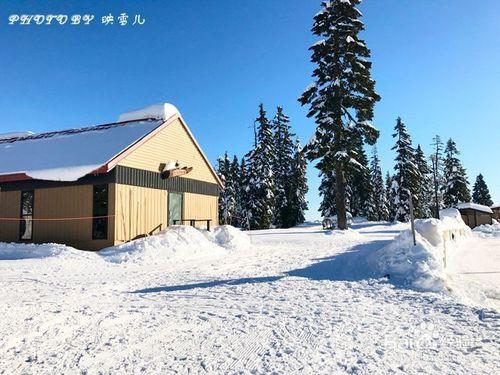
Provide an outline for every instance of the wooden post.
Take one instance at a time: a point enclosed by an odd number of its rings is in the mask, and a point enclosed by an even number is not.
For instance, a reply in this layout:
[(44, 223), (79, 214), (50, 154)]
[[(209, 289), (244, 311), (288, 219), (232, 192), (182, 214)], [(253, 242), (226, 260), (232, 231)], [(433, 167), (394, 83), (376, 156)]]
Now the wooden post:
[(409, 204), (410, 212), (411, 230), (412, 230), (413, 240), (414, 246), (416, 246), (416, 238), (414, 222), (413, 201), (412, 203), (412, 195), (409, 191)]

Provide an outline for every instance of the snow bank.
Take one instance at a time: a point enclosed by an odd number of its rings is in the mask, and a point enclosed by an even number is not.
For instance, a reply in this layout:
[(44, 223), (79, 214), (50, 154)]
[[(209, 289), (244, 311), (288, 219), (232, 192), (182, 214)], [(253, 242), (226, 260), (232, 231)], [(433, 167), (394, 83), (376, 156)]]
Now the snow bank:
[(218, 245), (223, 247), (227, 249), (236, 250), (243, 250), (248, 249), (252, 247), (250, 239), (248, 235), (239, 229), (229, 225), (223, 225), (215, 228), (214, 233), (214, 240)]
[(107, 248), (98, 252), (105, 260), (115, 263), (129, 262), (138, 263), (156, 263), (166, 261), (173, 259), (187, 259), (195, 257), (199, 258), (205, 255), (221, 255), (225, 253), (225, 250), (215, 244), (201, 231), (189, 226), (176, 225), (178, 226), (172, 226), (156, 235), (140, 239), (116, 246)]
[(152, 118), (166, 120), (174, 115), (179, 113), (178, 109), (173, 105), (169, 103), (161, 103), (157, 104), (154, 104), (141, 109), (125, 113), (119, 115), (118, 122), (131, 121), (139, 120), (143, 119)]
[(482, 237), (500, 237), (500, 223), (494, 220), (493, 224), (485, 224), (477, 227), (473, 229), (473, 232), (481, 236)]
[(452, 252), (457, 240), (469, 236), (470, 230), (462, 220), (459, 212), (455, 209), (447, 209), (440, 213), (441, 220), (435, 219), (424, 219), (415, 221), (416, 239), (416, 245), (414, 245), (411, 230), (405, 230), (388, 245), (374, 253), (369, 260), (373, 267), (376, 274), (383, 276), (389, 275), (392, 282), (418, 290), (438, 292), (447, 289), (448, 281), (444, 266), (445, 248), (447, 252)]
[(80, 251), (64, 245), (58, 244), (31, 244), (9, 243), (0, 243), (0, 260), (11, 260), (30, 259), (43, 258), (66, 255), (79, 255)]

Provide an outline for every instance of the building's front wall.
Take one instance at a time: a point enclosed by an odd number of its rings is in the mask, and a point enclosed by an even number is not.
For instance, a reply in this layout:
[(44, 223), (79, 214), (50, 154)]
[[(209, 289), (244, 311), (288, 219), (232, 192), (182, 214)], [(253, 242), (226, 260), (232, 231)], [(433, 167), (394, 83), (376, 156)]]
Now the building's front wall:
[(463, 220), (465, 224), (469, 226), (470, 228), (474, 228), (481, 225), (488, 224), (492, 224), (492, 215), (487, 213), (470, 209), (461, 209), (460, 212)]
[[(219, 197), (192, 193), (184, 193), (184, 218), (188, 220), (191, 219), (197, 219), (201, 220), (206, 219), (211, 219), (209, 226), (213, 227), (218, 225), (218, 198)], [(203, 221), (196, 222), (197, 227), (206, 229), (207, 223)]]
[[(52, 242), (66, 244), (83, 250), (96, 250), (114, 244), (114, 230), (115, 226), (113, 217), (108, 218), (108, 238), (104, 240), (92, 240), (93, 193), (93, 185), (79, 185), (77, 186), (69, 186), (34, 189), (33, 226), (33, 234), (31, 242), (38, 243)], [(20, 217), (20, 204), (21, 190), (0, 192), (0, 217), (15, 219)], [(20, 242), (20, 222), (16, 220), (0, 221), (0, 242)], [(111, 216), (114, 211), (114, 184), (108, 184), (108, 212)]]
[(493, 213), (493, 218), (497, 220), (497, 221), (500, 220), (500, 207), (496, 208), (494, 208), (492, 209)]
[(121, 243), (148, 235), (154, 234), (167, 227), (167, 199), (168, 195), (166, 190), (156, 189), (120, 184), (116, 184), (115, 205), (115, 244)]

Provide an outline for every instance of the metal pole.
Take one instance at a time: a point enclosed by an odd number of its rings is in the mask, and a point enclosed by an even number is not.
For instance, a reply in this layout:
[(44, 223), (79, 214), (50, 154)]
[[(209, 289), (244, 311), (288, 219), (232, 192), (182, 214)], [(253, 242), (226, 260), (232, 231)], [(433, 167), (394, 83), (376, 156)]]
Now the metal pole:
[(409, 191), (409, 204), (410, 212), (411, 230), (412, 230), (413, 240), (414, 246), (416, 246), (416, 238), (414, 222), (413, 201), (412, 203), (412, 195)]

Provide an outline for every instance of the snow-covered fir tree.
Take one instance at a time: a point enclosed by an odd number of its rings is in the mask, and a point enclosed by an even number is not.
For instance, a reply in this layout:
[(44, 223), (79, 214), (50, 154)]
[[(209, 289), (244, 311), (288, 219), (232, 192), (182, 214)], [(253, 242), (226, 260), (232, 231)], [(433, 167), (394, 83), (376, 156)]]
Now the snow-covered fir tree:
[(289, 117), (285, 115), (281, 106), (278, 106), (276, 114), (272, 122), (275, 154), (273, 160), (273, 170), (275, 182), (275, 210), (274, 225), (277, 227), (287, 226), (288, 219), (290, 202), (288, 200), (290, 196), (293, 182), (290, 177), (294, 171), (292, 163), (294, 158), (294, 151), (293, 134), (291, 133)]
[(297, 140), (294, 146), (294, 154), (291, 161), (291, 172), (288, 178), (290, 184), (286, 194), (288, 194), (286, 207), (284, 211), (282, 226), (286, 228), (292, 227), (304, 222), (305, 218), (304, 214), (307, 209), (307, 205), (306, 194), (308, 190), (306, 171), (307, 169), (307, 161), (304, 154), (299, 140)]
[(477, 177), (475, 183), (473, 187), (473, 192), (472, 196), (473, 202), (490, 207), (493, 203), (489, 190), (482, 174), (480, 173)]
[(336, 214), (336, 184), (334, 171), (332, 168), (328, 168), (323, 164), (328, 164), (332, 163), (329, 156), (324, 156), (316, 165), (320, 172), (318, 176), (322, 179), (319, 188), (319, 194), (322, 198), (319, 208), (319, 212), (321, 213), (322, 217), (330, 217)]
[(435, 218), (439, 218), (439, 210), (444, 207), (443, 203), (443, 199), (442, 192), (444, 183), (443, 170), (443, 144), (439, 135), (436, 135), (433, 139), (432, 148), (433, 146), (433, 152), (430, 158), (432, 167), (433, 193), (432, 210)]
[(274, 217), (274, 212), (275, 190), (274, 177), (272, 168), (275, 157), (275, 152), (273, 134), (270, 123), (262, 104), (259, 105), (259, 115), (256, 120), (257, 128), (257, 136), (255, 149), (249, 152), (246, 157), (247, 169), (247, 184), (246, 188), (247, 196), (247, 206), (246, 208), (250, 226), (250, 229), (267, 229), (272, 225)]
[(249, 217), (251, 213), (249, 210), (250, 207), (249, 200), (248, 175), (247, 170), (246, 160), (243, 156), (239, 168), (238, 184), (237, 191), (236, 214), (237, 226), (249, 230)]
[(445, 184), (443, 188), (443, 199), (445, 207), (452, 207), (461, 202), (470, 202), (471, 198), (468, 182), (465, 169), (462, 165), (458, 157), (460, 153), (454, 141), (450, 138), (447, 143), (445, 151), (444, 170), (444, 180)]
[(433, 185), (433, 181), (432, 172), (428, 164), (424, 152), (418, 144), (415, 154), (415, 160), (420, 176), (420, 180), (417, 187), (417, 193), (414, 205), (415, 207), (415, 218), (428, 218), (432, 216)]
[(218, 157), (218, 174), (224, 184), (224, 185), (219, 194), (219, 224), (231, 224), (236, 213), (236, 185), (232, 174), (231, 163), (226, 152), (223, 157)]
[(395, 173), (393, 177), (392, 188), (392, 203), (395, 207), (395, 220), (403, 222), (409, 221), (410, 217), (410, 193), (414, 203), (418, 195), (418, 185), (421, 178), (415, 159), (415, 151), (412, 145), (411, 138), (402, 119), (398, 117), (394, 131), (393, 136), (396, 140), (395, 146), (392, 149), (396, 151), (396, 157)]
[(370, 59), (370, 51), (358, 34), (364, 30), (364, 24), (360, 21), (361, 13), (356, 7), (362, 1), (358, 0), (335, 0), (322, 2), (322, 9), (314, 18), (313, 33), (322, 39), (310, 47), (312, 54), (311, 60), (316, 66), (313, 75), (315, 82), (306, 89), (299, 100), (302, 105), (309, 105), (308, 117), (314, 117), (316, 124), (315, 136), (307, 147), (308, 159), (322, 159), (317, 165), (320, 169), (323, 190), (319, 192), (323, 195), (322, 212), (332, 211), (331, 197), (326, 193), (333, 188), (328, 187), (335, 175), (335, 207), (338, 218), (339, 229), (347, 229), (346, 212), (346, 171), (349, 165), (359, 163), (349, 148), (353, 127), (366, 143), (373, 144), (380, 133), (368, 123), (373, 117), (374, 103), (381, 99), (374, 89), (375, 83), (370, 74), (371, 65)]
[(241, 195), (241, 183), (242, 183), (241, 179), (240, 166), (238, 158), (235, 154), (232, 161), (230, 165), (230, 171), (229, 175), (230, 175), (234, 186), (234, 190), (235, 204), (233, 213), (230, 224), (234, 226), (239, 226), (239, 203), (241, 200), (240, 193)]
[(350, 146), (350, 153), (354, 155), (358, 163), (350, 163), (347, 168), (346, 171), (348, 211), (354, 216), (368, 216), (368, 212), (373, 208), (368, 207), (371, 203), (370, 198), (371, 193), (370, 174), (369, 163), (363, 144), (362, 138), (358, 135), (353, 135), (352, 140), (352, 146)]
[(391, 176), (389, 172), (386, 173), (385, 184), (386, 197), (387, 201), (388, 219), (389, 221), (393, 221), (395, 220), (396, 212), (396, 205), (395, 201), (392, 187), (393, 185), (393, 176)]
[(368, 207), (367, 218), (373, 221), (385, 221), (389, 219), (388, 205), (382, 172), (379, 158), (377, 148), (374, 146), (370, 166), (370, 180), (369, 184), (371, 187), (369, 201), (367, 207)]

